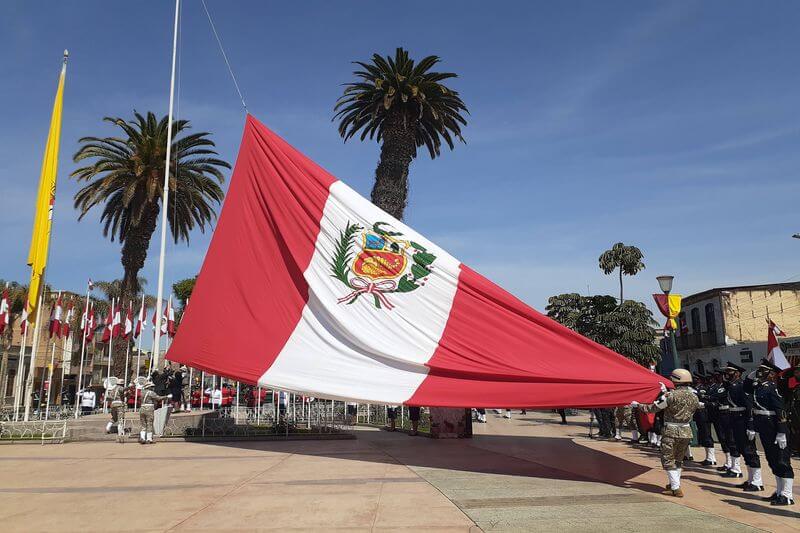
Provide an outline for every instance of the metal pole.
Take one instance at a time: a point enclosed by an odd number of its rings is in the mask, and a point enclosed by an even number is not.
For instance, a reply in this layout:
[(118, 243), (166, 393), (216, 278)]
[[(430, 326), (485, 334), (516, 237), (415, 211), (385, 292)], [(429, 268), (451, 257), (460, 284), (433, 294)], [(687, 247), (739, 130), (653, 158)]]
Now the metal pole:
[(45, 287), (43, 279), (42, 281), (42, 291), (39, 296), (39, 299), (34, 327), (33, 342), (31, 353), (31, 363), (26, 380), (25, 391), (25, 404), (24, 421), (29, 421), (29, 417), (31, 406), (36, 357), (36, 353), (38, 348), (41, 319), (41, 310), (43, 303), (43, 298)]
[[(50, 368), (48, 383), (46, 406), (45, 421), (47, 421), (49, 417), (50, 404), (53, 385), (52, 380), (53, 380), (54, 368), (55, 341), (53, 341), (51, 351)], [(40, 396), (39, 412), (41, 413), (41, 398)]]
[(15, 382), (14, 401), (13, 405), (14, 409), (14, 421), (18, 421), (20, 408), (21, 407), (23, 390), (23, 377), (25, 373), (25, 350), (27, 343), (27, 333), (28, 329), (27, 325), (24, 334), (23, 332), (22, 343), (20, 349), (20, 353), (17, 366), (17, 373), (15, 377)]
[(237, 425), (239, 422), (239, 411), (240, 389), (240, 383), (238, 380), (236, 383), (236, 401), (235, 418)]
[(256, 416), (257, 420), (257, 425), (260, 425), (261, 403), (261, 388), (260, 385), (257, 389), (257, 401), (256, 399), (257, 412)]
[(153, 365), (157, 368), (159, 363), (160, 347), (160, 332), (164, 280), (167, 222), (167, 217), (169, 205), (169, 184), (171, 160), (173, 112), (177, 46), (179, 19), (180, 0), (176, 0), (175, 5), (172, 59), (167, 130), (167, 140), (161, 214), (161, 234), (158, 279), (156, 304), (157, 324), (153, 348)]
[[(110, 327), (109, 341), (108, 348), (108, 356), (107, 379), (111, 380), (110, 379), (111, 375), (112, 355), (113, 344), (114, 336), (113, 337), (114, 329), (114, 324), (115, 316), (114, 305), (115, 299), (112, 298), (112, 302), (111, 309), (108, 322), (108, 326)], [(106, 400), (105, 394), (104, 393), (103, 406), (103, 412), (106, 413), (108, 412), (108, 406)]]
[(75, 398), (75, 418), (77, 419), (80, 411), (79, 406), (83, 380), (84, 356), (85, 358), (87, 330), (89, 327), (89, 308), (90, 290), (92, 289), (87, 288), (87, 292), (84, 318), (82, 321), (83, 327), (81, 331), (82, 340), (81, 345), (81, 351), (77, 384)]

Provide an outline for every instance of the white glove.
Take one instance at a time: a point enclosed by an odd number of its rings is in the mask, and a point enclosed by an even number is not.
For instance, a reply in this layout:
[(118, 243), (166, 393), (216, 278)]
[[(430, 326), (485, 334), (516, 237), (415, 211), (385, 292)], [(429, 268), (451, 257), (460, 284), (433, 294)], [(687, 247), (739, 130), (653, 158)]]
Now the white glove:
[(746, 432), (748, 440), (754, 440), (756, 436), (756, 432), (748, 429)]
[(660, 382), (660, 388), (662, 392), (667, 392), (667, 388), (666, 385), (662, 382)]
[(170, 399), (173, 397), (171, 393), (166, 396), (166, 397)]
[(785, 433), (778, 433), (775, 442), (781, 450), (785, 449), (787, 445), (787, 437)]
[(639, 406), (640, 405), (639, 402), (635, 401), (633, 401), (630, 403), (630, 407), (635, 408)]

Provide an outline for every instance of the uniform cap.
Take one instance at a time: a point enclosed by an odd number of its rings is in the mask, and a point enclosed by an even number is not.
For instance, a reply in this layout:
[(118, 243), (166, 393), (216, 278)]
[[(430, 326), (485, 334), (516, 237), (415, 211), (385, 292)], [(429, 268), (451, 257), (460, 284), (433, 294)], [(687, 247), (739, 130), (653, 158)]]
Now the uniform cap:
[(767, 359), (762, 359), (759, 368), (763, 368), (773, 372), (780, 373), (782, 370)]
[(726, 364), (728, 365), (722, 370), (725, 371), (730, 371), (745, 372), (745, 369), (742, 367), (733, 363), (730, 362)]

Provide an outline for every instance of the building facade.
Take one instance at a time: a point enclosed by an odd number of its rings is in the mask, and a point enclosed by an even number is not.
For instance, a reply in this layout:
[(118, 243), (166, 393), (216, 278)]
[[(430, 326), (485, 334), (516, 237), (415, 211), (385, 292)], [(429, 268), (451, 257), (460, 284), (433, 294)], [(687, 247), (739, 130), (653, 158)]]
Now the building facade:
[(679, 317), (679, 331), (676, 339), (680, 363), (686, 368), (710, 372), (731, 362), (747, 368), (755, 368), (767, 352), (767, 342), (768, 321), (772, 320), (786, 333), (787, 337), (778, 338), (790, 362), (800, 357), (800, 282), (759, 285), (715, 288), (685, 297)]

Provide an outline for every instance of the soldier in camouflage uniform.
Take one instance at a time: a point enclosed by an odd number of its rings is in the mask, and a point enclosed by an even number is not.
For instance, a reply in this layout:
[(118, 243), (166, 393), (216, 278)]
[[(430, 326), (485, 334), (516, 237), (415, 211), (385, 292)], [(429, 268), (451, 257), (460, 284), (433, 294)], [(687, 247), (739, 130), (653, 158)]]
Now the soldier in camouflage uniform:
[(663, 494), (679, 497), (683, 497), (683, 493), (680, 488), (680, 479), (682, 463), (692, 437), (691, 422), (699, 404), (697, 397), (689, 386), (692, 382), (692, 377), (690, 371), (683, 369), (675, 369), (670, 377), (676, 388), (661, 395), (654, 404), (641, 405), (636, 402), (632, 402), (632, 407), (637, 407), (645, 413), (663, 411), (664, 421), (661, 446), (661, 459), (663, 468), (667, 471), (669, 481)]
[(107, 390), (107, 395), (111, 403), (111, 414), (112, 420), (108, 422), (106, 429), (106, 433), (111, 433), (114, 426), (116, 426), (117, 433), (119, 442), (124, 442), (124, 430), (126, 407), (127, 392), (122, 382), (117, 381), (116, 385)]
[(159, 401), (163, 401), (172, 397), (172, 395), (161, 396), (154, 391), (155, 384), (151, 381), (147, 381), (144, 386), (141, 399), (140, 418), (141, 425), (140, 432), (140, 438), (139, 442), (142, 444), (152, 444), (153, 440), (155, 403)]

